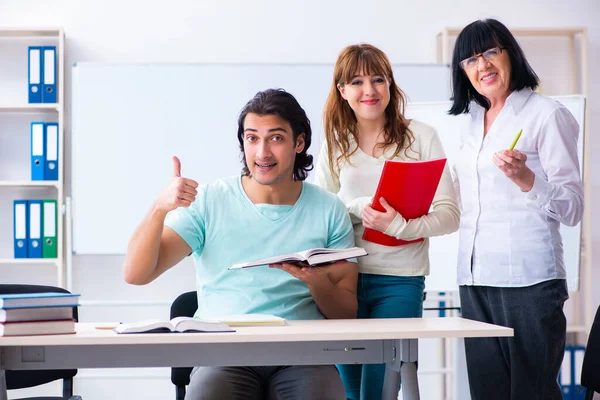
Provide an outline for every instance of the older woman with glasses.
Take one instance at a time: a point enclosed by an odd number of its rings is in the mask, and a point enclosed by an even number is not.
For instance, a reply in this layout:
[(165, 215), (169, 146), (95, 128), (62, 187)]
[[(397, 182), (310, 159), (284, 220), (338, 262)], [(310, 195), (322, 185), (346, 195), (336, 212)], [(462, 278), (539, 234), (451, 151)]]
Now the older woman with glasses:
[(449, 114), (469, 113), (469, 128), (462, 133), (460, 156), (454, 170), (462, 211), (459, 233), (458, 279), (463, 316), (470, 319), (513, 327), (514, 338), (465, 339), (468, 374), (472, 399), (562, 399), (557, 377), (564, 353), (566, 326), (563, 304), (568, 297), (561, 235), (559, 229), (561, 222), (571, 227), (580, 221), (583, 211), (583, 193), (577, 153), (578, 124), (568, 110), (559, 103), (534, 92), (538, 84), (538, 79), (513, 36), (501, 22), (490, 19), (472, 22), (457, 37), (452, 63), (454, 99)]

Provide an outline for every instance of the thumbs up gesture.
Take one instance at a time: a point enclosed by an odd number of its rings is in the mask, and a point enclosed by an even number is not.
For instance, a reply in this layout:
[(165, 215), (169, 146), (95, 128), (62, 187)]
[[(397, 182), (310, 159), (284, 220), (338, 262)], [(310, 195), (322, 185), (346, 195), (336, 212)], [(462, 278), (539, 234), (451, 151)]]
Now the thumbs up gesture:
[(179, 207), (189, 207), (195, 200), (197, 193), (198, 183), (193, 180), (181, 177), (181, 161), (174, 155), (173, 160), (173, 176), (169, 184), (161, 193), (155, 203), (155, 206), (165, 212), (171, 211)]

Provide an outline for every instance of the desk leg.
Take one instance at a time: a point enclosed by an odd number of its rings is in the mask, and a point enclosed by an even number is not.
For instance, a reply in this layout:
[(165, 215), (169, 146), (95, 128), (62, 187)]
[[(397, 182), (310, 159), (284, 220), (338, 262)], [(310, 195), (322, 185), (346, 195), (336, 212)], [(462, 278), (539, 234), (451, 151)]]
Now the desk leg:
[(408, 400), (419, 400), (420, 396), (418, 384), (417, 371), (416, 362), (403, 362), (401, 366), (401, 373), (402, 389), (403, 399)]
[(420, 398), (417, 374), (418, 348), (418, 339), (406, 339), (400, 341), (400, 348), (401, 370), (400, 369), (402, 384), (402, 392), (404, 400), (419, 400)]
[(1, 369), (0, 370), (0, 400), (8, 400), (7, 389), (5, 375), (5, 370)]
[(400, 383), (400, 373), (394, 366), (390, 365), (396, 363), (387, 363), (384, 378), (384, 382), (382, 394), (382, 400), (397, 400), (398, 396), (398, 390)]
[(402, 391), (404, 400), (420, 400), (418, 384), (416, 363), (418, 359), (418, 339), (403, 339), (394, 341), (394, 350), (395, 354), (392, 361), (386, 364), (386, 368), (382, 398), (384, 400), (396, 400), (398, 396), (398, 389), (401, 376), (402, 380)]

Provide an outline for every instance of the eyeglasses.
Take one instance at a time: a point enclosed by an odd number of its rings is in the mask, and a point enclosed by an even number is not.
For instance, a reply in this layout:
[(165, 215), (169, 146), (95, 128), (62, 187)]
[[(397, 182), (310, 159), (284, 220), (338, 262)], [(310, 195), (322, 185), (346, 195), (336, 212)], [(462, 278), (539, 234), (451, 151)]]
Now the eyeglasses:
[(460, 67), (465, 70), (470, 69), (476, 66), (478, 62), (479, 57), (481, 57), (485, 60), (488, 61), (498, 56), (502, 53), (503, 48), (499, 47), (495, 47), (487, 50), (484, 52), (470, 57), (463, 60), (459, 63)]

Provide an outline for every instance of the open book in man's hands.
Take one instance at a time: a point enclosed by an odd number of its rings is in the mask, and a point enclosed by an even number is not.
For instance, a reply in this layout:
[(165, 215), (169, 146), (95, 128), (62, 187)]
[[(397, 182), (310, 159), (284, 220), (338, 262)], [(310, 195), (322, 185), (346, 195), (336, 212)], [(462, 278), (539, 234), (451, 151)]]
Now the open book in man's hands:
[(175, 332), (236, 332), (227, 325), (223, 322), (217, 321), (210, 322), (188, 317), (177, 317), (167, 321), (163, 321), (154, 319), (128, 323), (121, 323), (114, 328), (115, 333), (152, 333)]
[(229, 270), (246, 268), (266, 265), (278, 263), (295, 263), (304, 262), (312, 266), (346, 259), (359, 257), (368, 255), (364, 248), (353, 247), (351, 248), (342, 249), (320, 248), (314, 248), (296, 253), (278, 256), (250, 262), (235, 264), (229, 268)]

